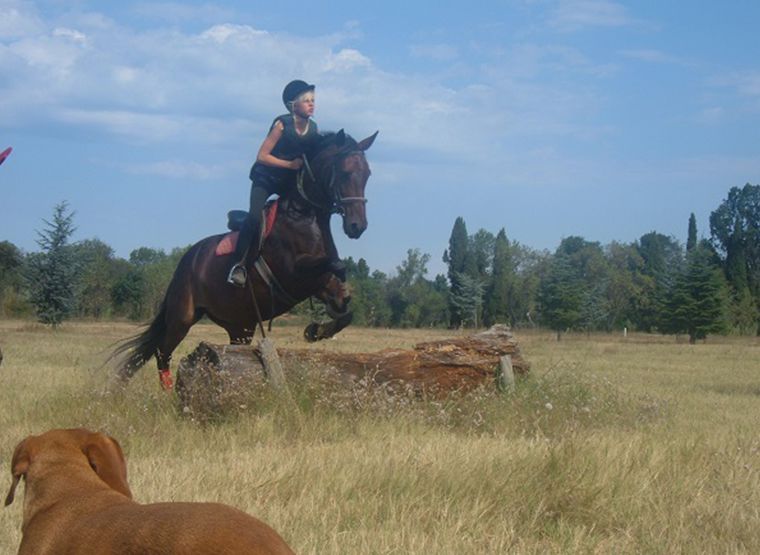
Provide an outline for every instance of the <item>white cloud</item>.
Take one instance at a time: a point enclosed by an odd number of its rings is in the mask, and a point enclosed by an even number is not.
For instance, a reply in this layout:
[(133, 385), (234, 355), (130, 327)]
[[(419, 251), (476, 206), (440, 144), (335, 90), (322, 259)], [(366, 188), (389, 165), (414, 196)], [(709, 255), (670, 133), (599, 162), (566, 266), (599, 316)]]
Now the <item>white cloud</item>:
[[(47, 34), (29, 34), (6, 42), (12, 58), (0, 56), (0, 71), (13, 68), (9, 90), (0, 109), (0, 125), (22, 122), (24, 117), (85, 130), (91, 135), (104, 134), (130, 142), (163, 143), (192, 152), (186, 145), (225, 144), (230, 149), (256, 149), (273, 117), (284, 110), (279, 98), (283, 84), (297, 77), (317, 84), (317, 119), (324, 130), (343, 127), (358, 140), (380, 128), (380, 145), (405, 161), (473, 163), (482, 175), (501, 170), (503, 150), (528, 142), (537, 148), (567, 135), (583, 139), (608, 132), (593, 125), (593, 111), (599, 102), (589, 82), (615, 69), (596, 64), (576, 49), (554, 45), (523, 44), (512, 48), (483, 48), (477, 68), (455, 86), (445, 86), (437, 77), (380, 68), (363, 51), (352, 47), (346, 33), (323, 36), (290, 35), (228, 22), (216, 22), (194, 34), (172, 27), (141, 30), (125, 27), (95, 12), (68, 17), (66, 26), (50, 25)], [(438, 47), (428, 50), (419, 46), (418, 55), (458, 56), (457, 50)], [(148, 167), (152, 172), (178, 173), (176, 164)]]
[(229, 170), (219, 165), (210, 165), (173, 159), (157, 162), (145, 164), (135, 164), (125, 167), (126, 172), (136, 175), (150, 175), (172, 179), (195, 180), (199, 181), (206, 180), (213, 180), (225, 177), (230, 174)]
[(178, 2), (141, 2), (136, 4), (131, 8), (134, 13), (142, 16), (172, 23), (208, 21), (228, 20), (234, 15), (232, 11), (209, 3), (198, 5), (190, 5)]
[(369, 59), (358, 51), (354, 49), (346, 48), (334, 54), (330, 53), (323, 62), (322, 69), (325, 72), (349, 72), (359, 68), (368, 68), (372, 65)]
[(676, 57), (655, 49), (633, 49), (629, 50), (621, 50), (620, 53), (623, 56), (628, 58), (646, 62), (666, 64), (673, 63), (683, 63), (680, 59)]
[(748, 109), (749, 111), (756, 112), (760, 111), (760, 71), (753, 69), (749, 70), (740, 70), (724, 73), (714, 77), (709, 80), (708, 85), (722, 89), (727, 89), (733, 93), (735, 103), (742, 109)]
[(722, 106), (714, 106), (702, 109), (697, 115), (696, 118), (697, 122), (705, 124), (715, 124), (723, 122), (727, 111)]
[(608, 0), (562, 0), (550, 15), (549, 22), (550, 26), (567, 31), (572, 31), (588, 27), (621, 27), (633, 24), (635, 21), (622, 4)]
[(0, 36), (0, 40), (18, 38), (38, 34), (44, 32), (45, 26), (43, 22), (38, 15), (33, 5), (23, 1), (11, 0), (0, 0)]
[(421, 44), (411, 45), (410, 50), (411, 55), (418, 58), (427, 58), (436, 61), (449, 62), (455, 60), (459, 57), (459, 50), (453, 45), (440, 43), (438, 44)]
[(729, 82), (732, 82), (735, 86), (739, 93), (747, 96), (756, 97), (760, 97), (760, 71), (754, 70), (747, 71), (733, 73), (729, 78)]
[(232, 37), (248, 39), (263, 35), (267, 35), (266, 31), (259, 31), (247, 25), (219, 24), (221, 25), (215, 25), (200, 34), (201, 39), (209, 39), (218, 43), (223, 43)]
[(87, 40), (85, 34), (79, 31), (72, 29), (61, 27), (54, 29), (52, 33), (52, 37), (62, 37), (70, 40), (75, 43), (86, 45)]

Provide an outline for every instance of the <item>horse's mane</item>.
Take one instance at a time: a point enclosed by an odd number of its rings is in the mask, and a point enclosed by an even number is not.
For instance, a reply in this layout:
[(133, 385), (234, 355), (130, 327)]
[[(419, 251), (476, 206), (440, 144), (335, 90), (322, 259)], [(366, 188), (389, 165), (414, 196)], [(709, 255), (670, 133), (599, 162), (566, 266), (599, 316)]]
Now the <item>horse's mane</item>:
[[(310, 158), (318, 154), (327, 148), (333, 145), (337, 145), (338, 137), (339, 133), (331, 131), (320, 132), (319, 137), (306, 154)], [(345, 138), (343, 143), (340, 147), (341, 150), (354, 148), (358, 143), (351, 136), (344, 132), (343, 134)]]

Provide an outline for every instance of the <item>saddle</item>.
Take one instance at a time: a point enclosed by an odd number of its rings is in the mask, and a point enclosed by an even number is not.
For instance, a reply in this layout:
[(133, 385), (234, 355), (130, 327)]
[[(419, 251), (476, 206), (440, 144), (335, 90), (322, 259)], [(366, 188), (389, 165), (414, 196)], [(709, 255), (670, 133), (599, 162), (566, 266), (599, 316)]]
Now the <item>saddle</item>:
[[(248, 212), (241, 210), (233, 210), (228, 212), (228, 217), (227, 228), (231, 231), (224, 235), (217, 245), (215, 252), (216, 257), (234, 253), (236, 248), (239, 232), (247, 218)], [(278, 200), (276, 199), (266, 204), (264, 211), (264, 223), (262, 235), (259, 240), (263, 242), (270, 234), (274, 225), (276, 218), (278, 206)]]

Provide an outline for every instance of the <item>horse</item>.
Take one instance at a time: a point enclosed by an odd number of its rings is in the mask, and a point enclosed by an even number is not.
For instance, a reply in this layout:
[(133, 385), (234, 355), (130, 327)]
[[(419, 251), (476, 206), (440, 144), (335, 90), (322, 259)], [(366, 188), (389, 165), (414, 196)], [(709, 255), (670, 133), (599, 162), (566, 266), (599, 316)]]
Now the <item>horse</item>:
[[(326, 325), (310, 324), (303, 333), (307, 340), (314, 341), (332, 336), (351, 322), (350, 298), (345, 285), (345, 268), (340, 261), (330, 229), (330, 217), (336, 213), (341, 215), (343, 231), (349, 238), (358, 239), (367, 227), (365, 187), (371, 172), (365, 154), (374, 142), (378, 132), (358, 142), (342, 131), (323, 135), (313, 150), (305, 155), (303, 168), (292, 187), (278, 199), (277, 215), (270, 233), (263, 241), (258, 260), (246, 262), (248, 273), (248, 287), (240, 288), (227, 283), (226, 278), (235, 252), (220, 255), (218, 247), (227, 234), (212, 235), (197, 242), (180, 259), (157, 314), (142, 333), (127, 339), (117, 346), (111, 356), (121, 358), (116, 372), (125, 382), (152, 357), (156, 358), (161, 386), (168, 391), (173, 387), (170, 365), (172, 354), (192, 326), (205, 316), (226, 330), (231, 344), (250, 344), (258, 323), (264, 335), (262, 323), (288, 311), (299, 302), (311, 297), (321, 299), (334, 320)], [(229, 219), (234, 220), (235, 214), (245, 216), (245, 211), (231, 211)]]

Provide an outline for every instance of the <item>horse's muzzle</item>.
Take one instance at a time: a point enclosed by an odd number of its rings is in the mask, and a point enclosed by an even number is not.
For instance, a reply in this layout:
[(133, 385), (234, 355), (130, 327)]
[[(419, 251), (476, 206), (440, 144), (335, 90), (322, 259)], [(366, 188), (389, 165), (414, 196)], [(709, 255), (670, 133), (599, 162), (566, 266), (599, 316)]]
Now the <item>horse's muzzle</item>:
[(347, 236), (352, 239), (357, 239), (362, 235), (365, 230), (367, 226), (359, 224), (355, 222), (351, 223), (345, 222), (344, 225), (344, 231)]

